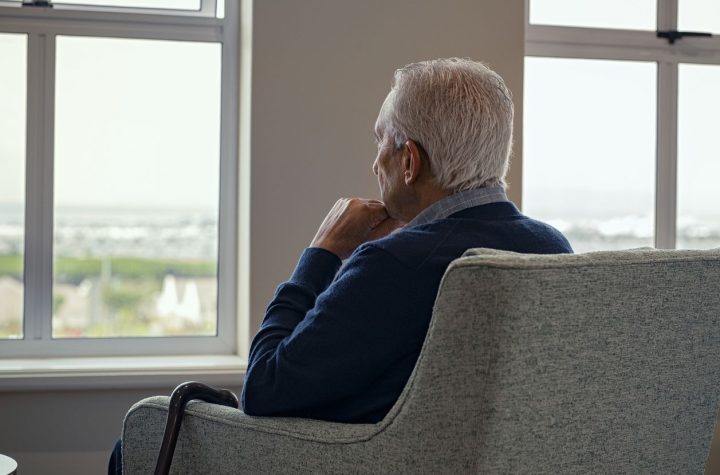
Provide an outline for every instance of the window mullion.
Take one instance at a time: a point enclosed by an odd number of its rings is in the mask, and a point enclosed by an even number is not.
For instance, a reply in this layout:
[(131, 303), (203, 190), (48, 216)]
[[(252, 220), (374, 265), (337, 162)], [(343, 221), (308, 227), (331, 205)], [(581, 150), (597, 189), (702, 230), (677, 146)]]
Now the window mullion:
[(678, 0), (657, 0), (657, 31), (668, 30), (676, 30), (678, 22)]
[(54, 36), (47, 34), (28, 34), (28, 80), (26, 182), (25, 277), (24, 308), (25, 336), (30, 340), (48, 340), (51, 336), (52, 292), (52, 276), (53, 158), (54, 84)]
[[(655, 246), (659, 248), (672, 249), (676, 247), (677, 201), (677, 156), (678, 86), (678, 62), (665, 58), (658, 62), (657, 119), (656, 191), (655, 206)], [(657, 25), (658, 30), (676, 30), (678, 18), (678, 0), (658, 0), (657, 7), (658, 12)]]
[(237, 49), (230, 46), (239, 44), (239, 2), (228, 2), (225, 14), (228, 27), (223, 29), (221, 98), (220, 147), (220, 190), (218, 230), (218, 299), (217, 303), (218, 333), (236, 351), (235, 336), (238, 324), (237, 317), (237, 309), (238, 305), (236, 287), (238, 276), (237, 266), (238, 232), (238, 133), (238, 108), (237, 85), (239, 81), (239, 59)]
[(55, 120), (55, 80), (56, 36), (48, 33), (45, 37), (44, 71), (44, 96), (42, 125), (44, 145), (43, 162), (43, 186), (42, 229), (43, 249), (41, 265), (42, 285), (42, 296), (41, 301), (42, 309), (42, 332), (43, 340), (50, 340), (52, 335), (53, 293), (54, 205), (54, 142)]
[(238, 209), (236, 215), (238, 220), (236, 224), (237, 234), (236, 278), (235, 287), (237, 330), (236, 335), (238, 354), (248, 355), (251, 337), (251, 328), (256, 328), (258, 323), (251, 318), (250, 299), (250, 235), (251, 197), (250, 182), (251, 170), (250, 157), (251, 153), (250, 140), (251, 91), (252, 61), (252, 7), (252, 2), (241, 2), (236, 13), (240, 23), (236, 25), (239, 36), (236, 40), (240, 54), (235, 55), (238, 61), (239, 78), (237, 82), (241, 86), (233, 91), (239, 94), (234, 98), (238, 108), (237, 122), (233, 126), (239, 131), (237, 161), (238, 159), (237, 186)]
[(217, 8), (217, 0), (201, 0), (200, 15), (204, 17), (205, 16), (213, 18), (216, 16)]
[(143, 38), (188, 41), (207, 41), (218, 42), (222, 40), (222, 28), (225, 22), (221, 19), (192, 16), (177, 16), (141, 13), (132, 13), (109, 11), (94, 11), (90, 9), (78, 10), (65, 10), (58, 8), (16, 8), (0, 6), (0, 29), (9, 32), (25, 32), (41, 34), (49, 32), (59, 35), (76, 35), (106, 37)]
[(678, 62), (663, 61), (658, 63), (657, 145), (655, 220), (655, 244), (657, 248), (672, 249), (676, 246), (677, 166), (678, 76)]

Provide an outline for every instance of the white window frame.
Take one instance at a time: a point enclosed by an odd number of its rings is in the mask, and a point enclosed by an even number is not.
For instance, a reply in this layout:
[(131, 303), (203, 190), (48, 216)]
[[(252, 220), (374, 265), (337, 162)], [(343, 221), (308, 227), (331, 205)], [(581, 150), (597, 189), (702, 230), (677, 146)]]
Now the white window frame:
[[(677, 206), (678, 66), (681, 63), (720, 65), (720, 36), (717, 31), (712, 38), (682, 38), (671, 46), (666, 39), (658, 38), (655, 31), (647, 31), (539, 25), (529, 24), (530, 0), (525, 0), (526, 24), (525, 56), (537, 57), (616, 60), (657, 62), (657, 122), (655, 196), (655, 247), (669, 249), (676, 248)], [(678, 30), (678, 0), (657, 0), (657, 31)]]
[[(215, 18), (216, 0), (202, 0), (198, 11), (110, 7), (92, 7), (54, 4), (54, 8), (24, 6), (0, 1), (0, 32), (27, 34), (27, 100), (25, 218), (23, 339), (0, 339), (0, 354), (4, 357), (25, 358), (58, 357), (208, 355), (236, 355), (238, 351), (237, 293), (238, 215), (238, 114), (240, 46), (239, 42), (240, 2), (226, 1), (224, 18)], [(215, 336), (89, 338), (52, 338), (53, 233), (53, 183), (55, 63), (55, 45), (57, 35), (208, 42), (221, 43), (221, 112), (219, 185), (217, 332)]]

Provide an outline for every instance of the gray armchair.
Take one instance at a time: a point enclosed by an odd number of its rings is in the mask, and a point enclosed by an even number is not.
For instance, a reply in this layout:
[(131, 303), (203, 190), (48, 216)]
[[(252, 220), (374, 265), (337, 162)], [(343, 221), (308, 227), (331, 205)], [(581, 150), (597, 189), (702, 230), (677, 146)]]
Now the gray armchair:
[[(378, 424), (343, 424), (301, 419), (250, 417), (236, 409), (199, 402), (188, 404), (170, 473), (502, 473), (506, 472), (547, 473), (611, 472), (616, 473), (702, 473), (707, 457), (720, 400), (720, 251), (658, 251), (650, 249), (553, 256), (526, 255), (475, 248), (450, 265), (441, 284), (427, 338), (414, 371), (396, 405)], [(128, 411), (123, 430), (124, 471), (129, 475), (153, 472), (167, 415), (168, 397), (154, 397), (139, 402)]]

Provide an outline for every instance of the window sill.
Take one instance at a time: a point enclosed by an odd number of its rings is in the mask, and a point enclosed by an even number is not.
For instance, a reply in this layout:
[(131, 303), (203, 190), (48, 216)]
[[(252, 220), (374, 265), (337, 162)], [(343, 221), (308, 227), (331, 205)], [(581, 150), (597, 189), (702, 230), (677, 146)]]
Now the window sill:
[(141, 388), (164, 387), (170, 385), (176, 385), (184, 381), (196, 379), (208, 384), (222, 386), (240, 386), (246, 369), (246, 361), (238, 356), (232, 355), (198, 355), (193, 356), (119, 357), (8, 359), (0, 360), (0, 391), (51, 390)]

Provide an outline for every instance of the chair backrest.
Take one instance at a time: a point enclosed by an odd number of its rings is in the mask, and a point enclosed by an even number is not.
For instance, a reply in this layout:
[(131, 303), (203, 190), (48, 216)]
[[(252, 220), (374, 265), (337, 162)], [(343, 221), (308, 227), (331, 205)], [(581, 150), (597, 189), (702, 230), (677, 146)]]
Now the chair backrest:
[(552, 256), (526, 255), (476, 248), (451, 264), (443, 279), (422, 354), (403, 394), (387, 418), (389, 431), (413, 441), (419, 454), (445, 454), (450, 465), (482, 472), (557, 472), (602, 471), (641, 473), (701, 473), (706, 460), (720, 400), (720, 249), (705, 251), (661, 251), (649, 249)]

